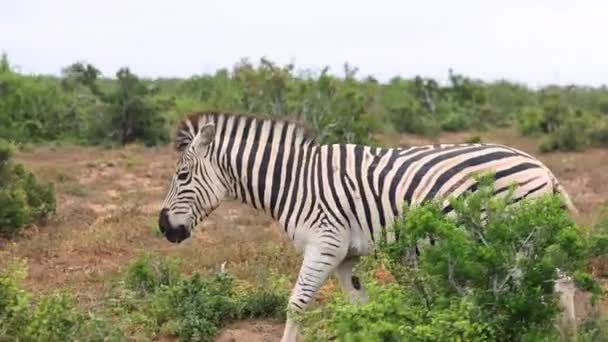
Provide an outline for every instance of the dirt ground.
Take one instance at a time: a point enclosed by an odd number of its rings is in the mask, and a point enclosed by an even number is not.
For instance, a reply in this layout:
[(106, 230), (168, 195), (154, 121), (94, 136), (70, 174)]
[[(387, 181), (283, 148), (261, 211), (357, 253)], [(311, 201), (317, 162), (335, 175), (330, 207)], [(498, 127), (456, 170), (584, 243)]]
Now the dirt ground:
[[(239, 277), (253, 279), (269, 265), (291, 275), (298, 269), (299, 258), (276, 224), (269, 218), (239, 203), (226, 202), (198, 228), (192, 238), (179, 245), (171, 244), (156, 231), (157, 214), (168, 180), (174, 169), (176, 155), (169, 147), (149, 148), (134, 146), (114, 150), (65, 146), (58, 147), (40, 146), (28, 151), (19, 152), (16, 158), (44, 180), (54, 182), (57, 194), (57, 215), (43, 226), (30, 228), (20, 237), (12, 241), (0, 240), (0, 265), (9, 255), (27, 259), (29, 268), (26, 286), (34, 292), (43, 293), (60, 288), (70, 290), (84, 306), (95, 306), (109, 281), (121, 271), (128, 261), (144, 251), (154, 251), (162, 254), (176, 256), (189, 261), (182, 267), (185, 272), (208, 269), (218, 269), (222, 263)], [(608, 203), (608, 149), (592, 149), (582, 152), (539, 154), (536, 150), (537, 140), (519, 137), (510, 130), (501, 130), (488, 133), (476, 133), (483, 141), (508, 144), (537, 156), (548, 165), (569, 192), (582, 215), (577, 219), (585, 224), (596, 220), (599, 208)], [(273, 321), (246, 321), (236, 323), (224, 329), (218, 337), (217, 341), (265, 341), (278, 340), (282, 332), (282, 323)], [(473, 134), (447, 134), (433, 141), (406, 135), (385, 135), (378, 138), (382, 143), (395, 146), (411, 145), (429, 142), (463, 142)], [(597, 272), (608, 272), (601, 264)]]

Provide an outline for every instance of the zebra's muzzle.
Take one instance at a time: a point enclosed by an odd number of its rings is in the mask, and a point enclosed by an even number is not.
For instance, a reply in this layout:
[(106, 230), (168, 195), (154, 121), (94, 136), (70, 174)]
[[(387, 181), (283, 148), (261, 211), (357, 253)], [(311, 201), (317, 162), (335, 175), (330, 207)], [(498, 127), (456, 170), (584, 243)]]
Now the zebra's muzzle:
[(170, 223), (167, 209), (162, 209), (159, 216), (159, 229), (171, 243), (180, 243), (189, 237), (190, 237), (190, 230), (184, 225), (180, 225), (176, 227), (172, 227), (171, 223)]

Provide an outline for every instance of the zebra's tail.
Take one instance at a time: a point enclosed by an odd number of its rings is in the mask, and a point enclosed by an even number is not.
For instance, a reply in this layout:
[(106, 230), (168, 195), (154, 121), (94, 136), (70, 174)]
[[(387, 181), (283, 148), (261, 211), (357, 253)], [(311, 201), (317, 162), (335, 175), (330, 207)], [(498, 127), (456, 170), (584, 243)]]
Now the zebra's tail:
[(552, 179), (554, 191), (554, 193), (559, 194), (561, 198), (563, 204), (571, 213), (575, 215), (579, 215), (579, 211), (578, 210), (575, 206), (573, 202), (565, 189), (557, 179), (551, 172), (550, 174)]

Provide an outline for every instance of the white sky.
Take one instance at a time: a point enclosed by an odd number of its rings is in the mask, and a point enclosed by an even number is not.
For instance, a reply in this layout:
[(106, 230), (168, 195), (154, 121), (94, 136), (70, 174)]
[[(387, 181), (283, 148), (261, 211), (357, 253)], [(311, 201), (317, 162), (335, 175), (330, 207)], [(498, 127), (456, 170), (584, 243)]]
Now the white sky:
[(320, 68), (326, 64), (339, 73), (345, 61), (359, 68), (362, 75), (373, 75), (384, 81), (395, 74), (410, 77), (417, 74), (444, 79), (450, 66), (457, 72), (486, 80), (505, 78), (535, 86), (550, 83), (599, 85), (608, 83), (608, 0), (442, 0), (404, 1), (306, 0), (302, 1), (268, 0), (233, 1), (157, 0), (0, 0), (0, 50), (8, 53), (10, 60), (24, 72), (58, 74), (62, 67), (81, 59), (98, 66), (106, 76), (112, 76), (119, 67), (128, 65), (135, 73), (146, 76), (183, 76), (212, 71), (219, 67), (232, 67), (242, 56), (257, 61), (262, 55), (281, 63), (294, 61), (297, 66)]

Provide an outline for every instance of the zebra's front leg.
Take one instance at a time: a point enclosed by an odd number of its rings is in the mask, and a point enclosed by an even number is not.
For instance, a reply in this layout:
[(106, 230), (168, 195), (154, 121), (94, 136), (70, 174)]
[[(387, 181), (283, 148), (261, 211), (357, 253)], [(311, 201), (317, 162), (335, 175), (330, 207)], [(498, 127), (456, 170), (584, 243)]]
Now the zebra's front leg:
[(344, 259), (338, 266), (335, 271), (337, 277), (344, 293), (352, 303), (356, 302), (365, 303), (367, 299), (367, 295), (363, 285), (359, 277), (353, 274), (353, 270), (359, 260), (360, 256), (352, 256)]
[(303, 262), (295, 285), (289, 300), (287, 312), (287, 320), (281, 342), (295, 342), (298, 334), (299, 327), (294, 319), (294, 315), (305, 310), (314, 298), (315, 294), (329, 276), (344, 259), (346, 255), (348, 247), (348, 238), (331, 239), (331, 241), (325, 241), (322, 237), (312, 242), (305, 248)]

